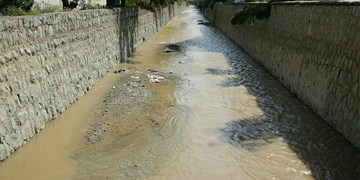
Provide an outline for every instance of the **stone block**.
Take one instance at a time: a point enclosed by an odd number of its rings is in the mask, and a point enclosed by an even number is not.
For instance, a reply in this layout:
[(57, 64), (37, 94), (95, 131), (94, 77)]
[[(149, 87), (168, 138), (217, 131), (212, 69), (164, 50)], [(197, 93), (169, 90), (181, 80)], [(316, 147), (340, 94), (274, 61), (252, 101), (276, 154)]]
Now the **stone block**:
[(63, 4), (61, 0), (34, 0), (34, 3), (32, 7), (30, 8), (33, 10), (62, 10), (63, 8)]

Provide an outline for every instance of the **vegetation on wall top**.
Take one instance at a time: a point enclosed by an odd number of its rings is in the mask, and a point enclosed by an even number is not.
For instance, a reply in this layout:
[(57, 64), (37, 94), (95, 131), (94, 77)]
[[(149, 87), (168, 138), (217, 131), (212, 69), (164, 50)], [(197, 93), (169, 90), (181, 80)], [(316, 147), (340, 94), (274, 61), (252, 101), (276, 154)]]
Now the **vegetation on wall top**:
[[(4, 15), (8, 16), (31, 15), (44, 13), (49, 12), (54, 12), (54, 8), (52, 11), (51, 9), (43, 11), (31, 11), (31, 8), (34, 3), (34, 0), (0, 0), (0, 16)], [(106, 8), (123, 7), (133, 7), (138, 6), (145, 9), (155, 10), (156, 9), (177, 2), (182, 2), (185, 0), (106, 0)], [(76, 8), (79, 0), (61, 0), (63, 3), (64, 11), (71, 10)], [(104, 6), (98, 5), (86, 4), (83, 9), (96, 9), (105, 8)]]
[(235, 13), (232, 17), (231, 20), (231, 24), (234, 25), (238, 24), (240, 25), (246, 22), (251, 25), (252, 24), (256, 21), (254, 20), (261, 20), (266, 19), (270, 17), (271, 9), (271, 4), (267, 3), (265, 4), (261, 4), (253, 6), (248, 6), (241, 9), (236, 12)]
[(34, 3), (34, 0), (0, 0), (0, 15), (4, 14), (5, 15), (25, 15), (27, 11), (29, 11)]

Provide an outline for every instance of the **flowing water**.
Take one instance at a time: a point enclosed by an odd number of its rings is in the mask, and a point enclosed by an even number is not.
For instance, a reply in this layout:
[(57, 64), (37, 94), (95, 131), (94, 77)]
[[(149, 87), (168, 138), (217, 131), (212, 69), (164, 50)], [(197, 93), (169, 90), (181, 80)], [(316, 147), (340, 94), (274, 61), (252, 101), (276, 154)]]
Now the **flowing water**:
[[(158, 69), (163, 72), (169, 72), (173, 77), (169, 83), (147, 84), (141, 93), (153, 97), (146, 100), (127, 101), (125, 106), (108, 105), (118, 102), (115, 97), (122, 96), (123, 89), (117, 90), (119, 82), (125, 81), (130, 75), (121, 75), (110, 73), (106, 76), (89, 92), (62, 115), (51, 123), (28, 143), (6, 160), (0, 163), (0, 179), (360, 179), (360, 158), (359, 149), (354, 147), (317, 115), (278, 82), (262, 67), (213, 27), (197, 24), (197, 20), (205, 20), (194, 7), (190, 6), (179, 16), (141, 46), (133, 57), (128, 59), (128, 63), (117, 66), (136, 69), (138, 74), (146, 74), (148, 69)], [(106, 123), (110, 126), (101, 141), (92, 144), (85, 141), (87, 132), (93, 128), (94, 122)], [(170, 42), (174, 52), (167, 53), (163, 51)], [(103, 114), (109, 110), (113, 112)]]

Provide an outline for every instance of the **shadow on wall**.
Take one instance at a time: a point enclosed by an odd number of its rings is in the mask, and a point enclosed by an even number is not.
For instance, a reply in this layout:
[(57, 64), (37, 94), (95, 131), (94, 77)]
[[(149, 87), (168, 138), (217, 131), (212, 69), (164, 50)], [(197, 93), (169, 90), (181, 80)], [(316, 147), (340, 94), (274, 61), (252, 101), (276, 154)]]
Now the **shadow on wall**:
[(114, 9), (114, 11), (120, 11), (115, 14), (117, 14), (117, 18), (118, 24), (117, 32), (119, 35), (119, 43), (120, 59), (121, 63), (123, 61), (135, 51), (135, 39), (136, 31), (138, 26), (138, 22), (140, 10), (140, 8), (136, 7), (125, 7), (118, 9)]
[(246, 53), (237, 47), (216, 29), (208, 26), (199, 27), (203, 35), (195, 38), (175, 43), (174, 45), (184, 48), (185, 51), (208, 52), (214, 52), (221, 53), (227, 58), (232, 70), (216, 69), (211, 68), (207, 69), (207, 73), (216, 76), (222, 76), (233, 75), (218, 86), (222, 88), (227, 88), (235, 86), (242, 86), (246, 88), (251, 95), (256, 97), (257, 104), (263, 112), (263, 116), (245, 119), (235, 119), (227, 123), (224, 129), (219, 129), (221, 140), (237, 148), (253, 152), (262, 147), (270, 145), (276, 139), (281, 138), (311, 171), (312, 176), (316, 179), (358, 179), (360, 174), (360, 156), (359, 149), (352, 145), (340, 134), (282, 85), (263, 67), (250, 58)]
[[(174, 10), (175, 6), (173, 5), (169, 6), (167, 6), (167, 7), (163, 9), (161, 8), (156, 9), (154, 12), (156, 23), (155, 21), (156, 27), (156, 31), (159, 31), (166, 23), (167, 22), (165, 18), (164, 20), (164, 17), (168, 17), (171, 19), (173, 18)], [(164, 15), (167, 13), (168, 13), (167, 16)]]
[[(315, 111), (356, 146), (360, 149), (359, 119), (360, 115), (359, 76), (360, 65), (358, 60), (360, 47), (356, 40), (358, 32), (353, 26), (351, 18), (360, 19), (356, 14), (347, 16), (347, 12), (358, 11), (360, 6), (352, 3), (340, 2), (327, 3), (311, 2), (303, 2), (297, 5), (290, 3), (274, 3), (273, 12), (269, 20), (257, 22), (250, 26), (246, 25), (234, 26), (228, 21), (236, 10), (250, 5), (220, 4), (213, 10), (206, 11), (206, 16), (212, 18), (216, 15), (218, 19), (215, 24), (235, 42), (251, 54), (277, 77), (283, 84), (294, 92)], [(335, 28), (324, 28), (326, 27), (337, 27)]]
[[(152, 19), (146, 19), (147, 22), (140, 24), (139, 20), (141, 12), (145, 10), (142, 10), (138, 7), (126, 7), (114, 9), (117, 15), (117, 19), (118, 23), (117, 32), (119, 34), (120, 56), (120, 61), (122, 62), (126, 60), (126, 58), (130, 56), (135, 51), (136, 47), (147, 39), (154, 33), (158, 31), (171, 19), (175, 16), (175, 8), (178, 8), (179, 4), (174, 4), (162, 9), (158, 9), (154, 11), (152, 15), (153, 15), (155, 22), (148, 21)], [(146, 32), (142, 35), (140, 35), (144, 32), (140, 33), (139, 31), (144, 31)], [(136, 40), (137, 36), (142, 36), (137, 38)]]

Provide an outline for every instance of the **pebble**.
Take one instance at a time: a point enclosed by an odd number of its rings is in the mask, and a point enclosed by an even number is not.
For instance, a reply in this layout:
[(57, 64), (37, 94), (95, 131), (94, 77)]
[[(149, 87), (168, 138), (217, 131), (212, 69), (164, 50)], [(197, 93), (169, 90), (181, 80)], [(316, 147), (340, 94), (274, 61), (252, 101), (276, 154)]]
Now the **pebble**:
[(167, 48), (163, 51), (167, 53), (176, 52), (176, 51), (169, 48)]
[(149, 69), (146, 71), (151, 72), (158, 72), (158, 70), (153, 69)]
[(121, 69), (113, 72), (116, 73), (125, 73), (129, 72), (129, 70), (125, 68), (123, 68)]
[(157, 75), (153, 75), (150, 74), (146, 76), (148, 77), (150, 82), (153, 83), (159, 83), (164, 80), (164, 77)]

